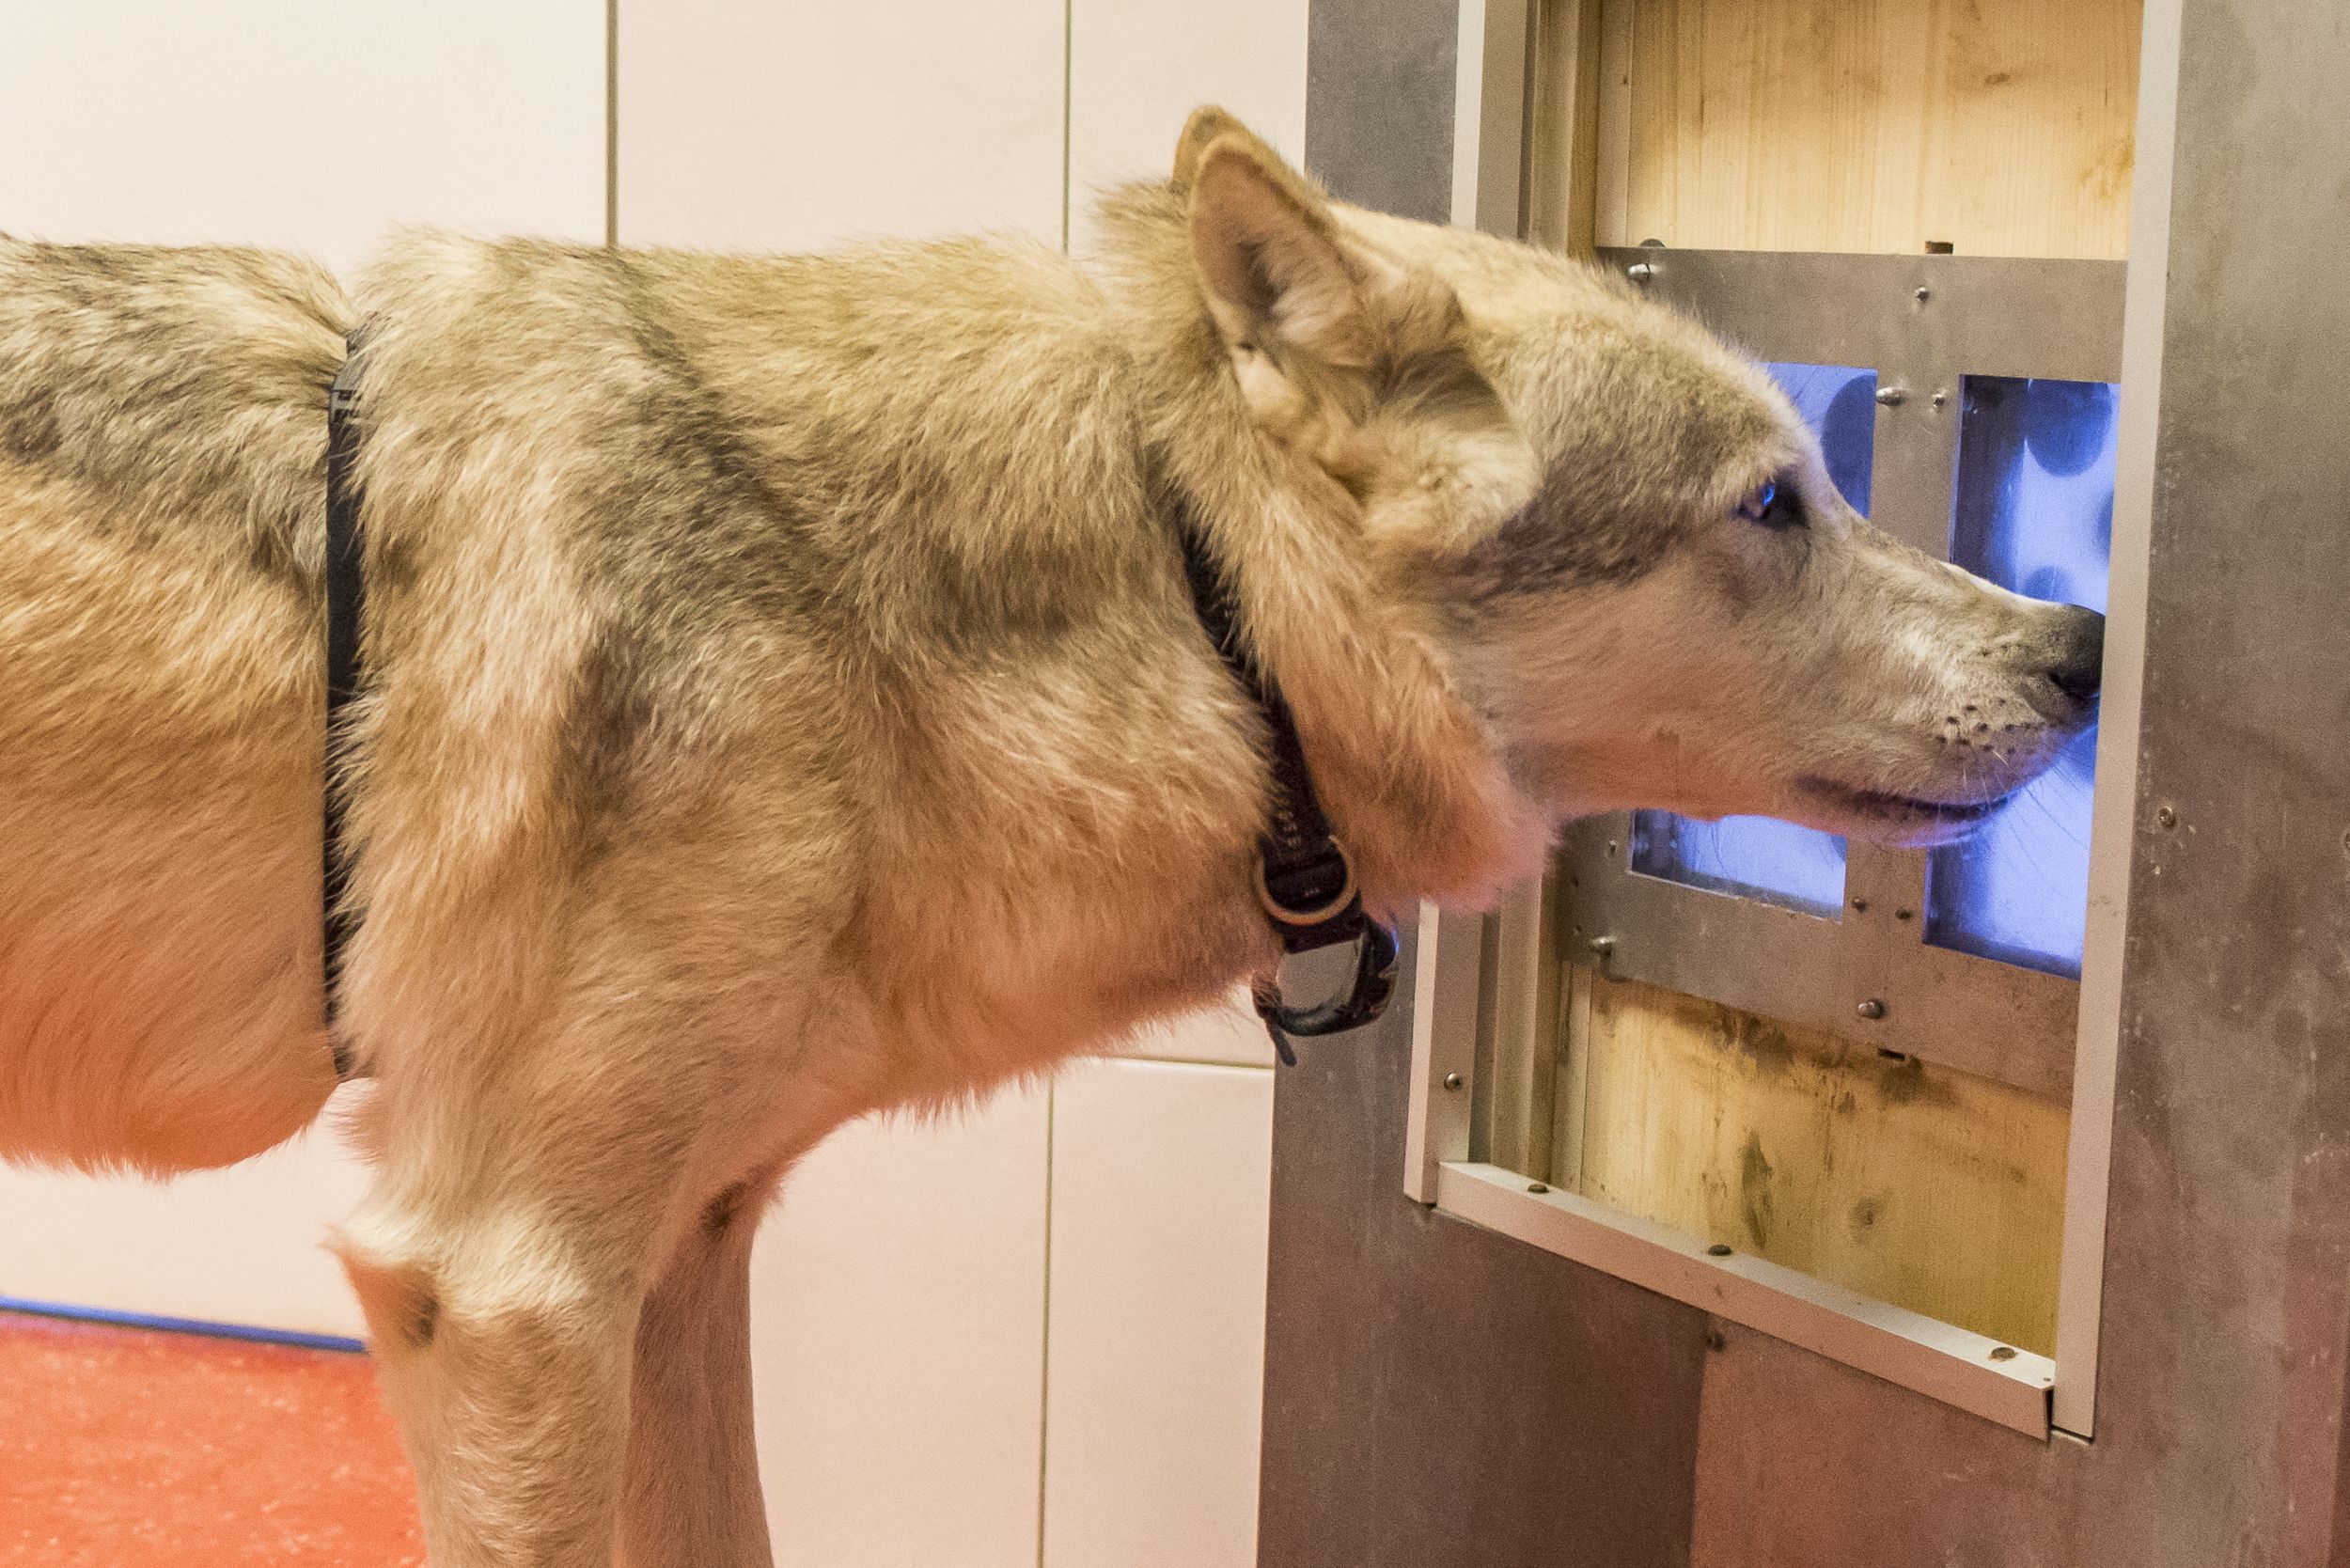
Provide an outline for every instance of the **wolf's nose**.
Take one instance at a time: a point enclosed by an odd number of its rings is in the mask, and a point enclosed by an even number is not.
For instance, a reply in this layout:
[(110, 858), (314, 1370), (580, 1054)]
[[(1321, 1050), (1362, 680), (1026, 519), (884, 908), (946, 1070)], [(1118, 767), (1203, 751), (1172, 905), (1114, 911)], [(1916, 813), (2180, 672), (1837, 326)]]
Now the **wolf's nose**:
[(2046, 671), (2051, 685), (2083, 711), (2097, 702), (2101, 685), (2105, 616), (2078, 606), (2068, 606), (2066, 612), (2067, 620), (2059, 636), (2057, 656)]

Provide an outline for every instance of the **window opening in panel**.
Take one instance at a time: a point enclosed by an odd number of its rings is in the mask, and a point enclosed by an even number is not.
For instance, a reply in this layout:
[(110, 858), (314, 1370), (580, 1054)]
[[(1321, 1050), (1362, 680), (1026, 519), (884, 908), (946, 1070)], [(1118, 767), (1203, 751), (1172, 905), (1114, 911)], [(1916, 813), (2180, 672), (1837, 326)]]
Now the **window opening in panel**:
[[(2105, 383), (1970, 376), (1964, 381), (1951, 554), (1957, 563), (2029, 597), (2105, 609), (2115, 485), (2117, 387)], [(1933, 945), (2073, 978), (2080, 974), (2086, 921), (2095, 728), (2073, 740), (2054, 764), (1973, 838), (1934, 852), (1929, 862), (1926, 940)]]
[[(1744, 897), (1825, 917), (1838, 917), (1844, 902), (1846, 844), (1843, 838), (1769, 818), (1738, 816), (1705, 822), (1664, 811), (1643, 810), (1634, 815), (1630, 865), (1636, 872), (1703, 889)], [(1765, 366), (1820, 439), (1830, 478), (1855, 510), (1866, 515), (1870, 503), (1877, 376), (1872, 368), (1781, 362)]]

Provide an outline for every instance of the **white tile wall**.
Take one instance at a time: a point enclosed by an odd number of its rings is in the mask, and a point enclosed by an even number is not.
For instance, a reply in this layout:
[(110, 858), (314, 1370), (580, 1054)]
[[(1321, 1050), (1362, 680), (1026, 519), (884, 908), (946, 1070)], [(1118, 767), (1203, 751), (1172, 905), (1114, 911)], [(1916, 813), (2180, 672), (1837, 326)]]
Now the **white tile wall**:
[(620, 7), (619, 223), (629, 243), (776, 249), (812, 248), (853, 237), (927, 235), (977, 228), (1020, 228), (1058, 243), (1061, 220), (1065, 24), (1063, 0), (903, 0), (883, 5), (770, 0), (624, 0)]
[(1071, 151), (1072, 235), (1078, 253), (1086, 251), (1092, 194), (1097, 187), (1167, 174), (1178, 134), (1192, 109), (1217, 102), (1293, 161), (1303, 157), (1308, 6), (1305, 0), (1071, 0)]
[(762, 1478), (779, 1561), (868, 1568), (1035, 1568), (1042, 1417), (1048, 1090), (1004, 1094), (972, 1115), (939, 1123), (862, 1121), (843, 1130), (801, 1166), (761, 1232), (754, 1260), (754, 1361)]
[(322, 1123), (299, 1140), (230, 1169), (160, 1185), (135, 1177), (104, 1178), (0, 1168), (0, 1295), (350, 1337), (364, 1335), (362, 1317), (336, 1262), (320, 1245), (325, 1226), (351, 1211), (364, 1191), (365, 1172)]
[(1072, 1070), (1057, 1085), (1053, 1149), (1049, 1367), (1043, 1568), (1249, 1568), (1255, 1554), (1273, 1080), (1262, 1069), (1116, 1060)]
[(1159, 1059), (1271, 1067), (1276, 1058), (1266, 1028), (1251, 1007), (1246, 987), (1236, 989), (1223, 1003), (1142, 1031), (1131, 1044), (1130, 1055)]
[(361, 259), (390, 224), (415, 221), (601, 239), (604, 226), (604, 0), (83, 0), (0, 5), (0, 229), (49, 239), (227, 240), (295, 245), (339, 265)]

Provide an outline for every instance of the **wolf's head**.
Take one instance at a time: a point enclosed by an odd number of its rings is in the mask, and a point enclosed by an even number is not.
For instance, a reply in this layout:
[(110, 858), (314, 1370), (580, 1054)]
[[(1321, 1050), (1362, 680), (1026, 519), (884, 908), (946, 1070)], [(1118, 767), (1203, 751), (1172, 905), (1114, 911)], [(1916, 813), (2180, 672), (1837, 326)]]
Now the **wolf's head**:
[(1522, 245), (1335, 204), (1226, 115), (1202, 110), (1178, 149), (1175, 190), (1186, 197), (1197, 285), (1251, 419), (1349, 513), (1371, 580), (1415, 605), (1449, 679), (1488, 729), (1514, 783), (1559, 816), (1639, 805), (1703, 816), (1762, 812), (1892, 843), (1954, 838), (2039, 773), (2094, 715), (2103, 619), (2086, 609), (2029, 601), (1895, 541), (1856, 514), (1830, 482), (1816, 439), (1769, 377), (1692, 322), (1590, 268)]

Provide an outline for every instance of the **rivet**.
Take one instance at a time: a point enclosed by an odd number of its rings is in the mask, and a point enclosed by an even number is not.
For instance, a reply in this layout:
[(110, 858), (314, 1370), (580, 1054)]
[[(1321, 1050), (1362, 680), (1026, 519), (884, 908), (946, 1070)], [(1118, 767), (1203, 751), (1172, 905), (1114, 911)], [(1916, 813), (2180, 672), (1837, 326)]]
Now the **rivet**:
[(1604, 958), (1614, 951), (1618, 946), (1618, 939), (1612, 935), (1599, 935), (1589, 940), (1588, 947), (1591, 952)]
[(1996, 1361), (2008, 1361), (2016, 1358), (2019, 1353), (2015, 1348), (2005, 1346), (1999, 1346), (1989, 1352), (1989, 1358)]
[(1886, 1005), (1881, 999), (1872, 997), (1861, 1000), (1856, 1004), (1856, 1012), (1862, 1019), (1875, 1021), (1885, 1017), (1887, 1011)]
[(2164, 805), (2158, 808), (2155, 813), (2155, 820), (2158, 826), (2166, 830), (2175, 828), (2178, 820), (2176, 811), (2171, 806)]
[(1717, 1244), (1711, 1245), (1707, 1249), (1708, 1255), (1718, 1258), (1732, 1256), (1734, 1249), (1727, 1244)]
[(1538, 1195), (1547, 1194), (1551, 1189), (1545, 1184), (1541, 1183), (1532, 1183), (1528, 1185), (1527, 1190), (1529, 1194)]
[(1456, 1091), (1463, 1088), (1464, 1080), (1461, 1074), (1457, 1073), (1447, 1073), (1442, 1081), (1445, 1090)]
[(1915, 912), (1907, 908), (1897, 908), (1894, 915), (1897, 920), (1906, 921), (1914, 918)]
[(1914, 293), (1915, 299), (1921, 303), (1926, 302), (1931, 296), (1930, 288), (1922, 285), (1916, 288)]
[(1631, 264), (1626, 269), (1626, 276), (1636, 283), (1644, 285), (1651, 281), (1654, 274), (1653, 264), (1643, 261)]
[(1875, 392), (1875, 401), (1881, 405), (1889, 407), (1901, 405), (1905, 400), (1907, 395), (1905, 389), (1898, 386), (1883, 386)]
[(1947, 404), (1949, 397), (1947, 390), (1937, 388), (1932, 395), (1930, 400), (1934, 407), (1940, 408)]
[(1865, 912), (1870, 906), (1867, 899), (1856, 897), (1851, 902), (1852, 908), (1857, 912)]

